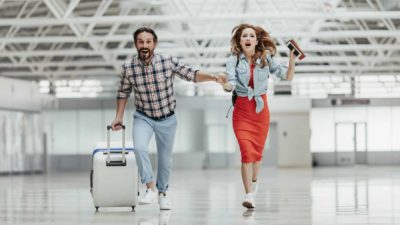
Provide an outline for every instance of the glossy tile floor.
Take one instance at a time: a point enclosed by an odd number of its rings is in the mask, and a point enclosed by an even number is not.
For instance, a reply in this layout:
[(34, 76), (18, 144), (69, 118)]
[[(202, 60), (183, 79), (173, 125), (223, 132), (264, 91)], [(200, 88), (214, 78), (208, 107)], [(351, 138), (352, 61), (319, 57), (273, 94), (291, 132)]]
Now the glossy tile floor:
[(284, 225), (319, 224), (323, 225), (338, 224), (358, 225), (375, 224), (387, 225), (392, 224), (400, 224), (400, 167), (350, 167), (344, 168), (296, 169), (263, 169), (260, 178), (260, 191), (256, 201), (256, 210), (247, 212), (241, 205), (243, 191), (238, 169), (224, 170), (207, 170), (203, 171), (193, 170), (177, 170), (173, 172), (169, 195), (173, 203), (173, 210), (160, 212), (157, 205), (137, 206), (135, 213), (126, 208), (100, 209), (100, 213), (95, 213), (89, 189), (89, 173), (56, 173), (45, 175), (30, 175), (0, 176), (0, 225), (21, 224), (109, 224), (150, 225), (169, 224), (173, 225), (234, 224), (265, 224)]

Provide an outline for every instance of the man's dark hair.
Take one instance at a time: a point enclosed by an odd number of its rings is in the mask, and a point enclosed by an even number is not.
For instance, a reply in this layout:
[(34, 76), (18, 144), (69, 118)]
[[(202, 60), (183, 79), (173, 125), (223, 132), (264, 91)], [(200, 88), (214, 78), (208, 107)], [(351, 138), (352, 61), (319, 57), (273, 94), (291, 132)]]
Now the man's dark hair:
[(158, 38), (154, 30), (148, 27), (142, 27), (138, 29), (133, 33), (134, 42), (136, 45), (137, 37), (138, 35), (143, 32), (151, 33), (153, 36), (153, 40), (156, 44)]

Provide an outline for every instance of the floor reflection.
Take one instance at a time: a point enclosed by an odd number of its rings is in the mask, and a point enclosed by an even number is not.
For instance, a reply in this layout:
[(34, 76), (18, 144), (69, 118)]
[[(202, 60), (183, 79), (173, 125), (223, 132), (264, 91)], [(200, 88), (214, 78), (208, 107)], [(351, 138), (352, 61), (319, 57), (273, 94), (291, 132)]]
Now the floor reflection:
[(322, 223), (329, 224), (400, 224), (400, 207), (397, 206), (400, 199), (400, 182), (399, 167), (377, 167), (355, 166), (357, 167), (335, 168), (321, 168), (314, 171), (311, 194), (313, 199), (312, 212), (314, 224)]
[(239, 172), (234, 170), (196, 171), (174, 171), (169, 194), (174, 208), (169, 211), (160, 211), (157, 204), (137, 207), (133, 213), (130, 208), (102, 208), (96, 213), (89, 190), (88, 173), (77, 173), (21, 176), (0, 176), (0, 225), (20, 225), (33, 224), (48, 225), (93, 224), (97, 225), (112, 224), (147, 225), (145, 224), (166, 225), (186, 224), (195, 225), (221, 225), (225, 224), (242, 225), (282, 225), (303, 225), (313, 224), (334, 225), (338, 224), (359, 225), (380, 224), (385, 225), (400, 224), (400, 172), (400, 167), (382, 168), (346, 168), (292, 169), (263, 169), (260, 178), (260, 189), (256, 199), (256, 210), (247, 210), (242, 207), (243, 190)]
[(126, 208), (112, 208), (114, 209), (108, 208), (104, 208), (100, 210), (98, 211), (100, 212), (94, 212), (92, 215), (92, 219), (91, 224), (94, 225), (115, 224), (121, 224), (138, 225), (140, 220), (137, 212), (133, 212)]
[(139, 225), (169, 225), (170, 223), (170, 218), (172, 214), (172, 211), (170, 210), (161, 210), (160, 209), (158, 218), (145, 218), (139, 219)]
[(255, 219), (255, 210), (253, 209), (248, 209), (242, 214), (244, 219), (245, 225), (256, 225), (258, 224)]
[(355, 180), (347, 179), (338, 179), (334, 181), (335, 185), (335, 197), (336, 211), (337, 215), (364, 215), (368, 214), (369, 203), (368, 196), (368, 180), (363, 180), (353, 179)]

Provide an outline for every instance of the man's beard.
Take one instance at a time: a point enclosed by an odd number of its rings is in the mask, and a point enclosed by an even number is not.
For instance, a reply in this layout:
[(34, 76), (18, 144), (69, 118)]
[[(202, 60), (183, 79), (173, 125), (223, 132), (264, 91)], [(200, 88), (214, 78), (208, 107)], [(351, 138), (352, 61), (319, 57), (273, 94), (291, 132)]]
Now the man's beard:
[(149, 48), (142, 48), (138, 50), (138, 55), (140, 60), (141, 59), (142, 61), (146, 61), (150, 59), (153, 55), (154, 50), (150, 50)]

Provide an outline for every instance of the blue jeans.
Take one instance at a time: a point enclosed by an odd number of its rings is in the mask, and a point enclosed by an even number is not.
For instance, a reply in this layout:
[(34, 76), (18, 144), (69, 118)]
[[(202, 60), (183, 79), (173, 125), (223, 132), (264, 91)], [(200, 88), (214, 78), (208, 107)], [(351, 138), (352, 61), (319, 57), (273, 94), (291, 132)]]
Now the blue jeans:
[(156, 121), (136, 111), (134, 115), (132, 135), (133, 135), (133, 140), (135, 151), (134, 151), (142, 183), (148, 183), (153, 181), (153, 174), (148, 152), (148, 147), (151, 138), (154, 132), (157, 148), (158, 166), (156, 186), (159, 192), (167, 192), (172, 164), (172, 153), (173, 145), (177, 124), (176, 116), (173, 115), (165, 119)]

